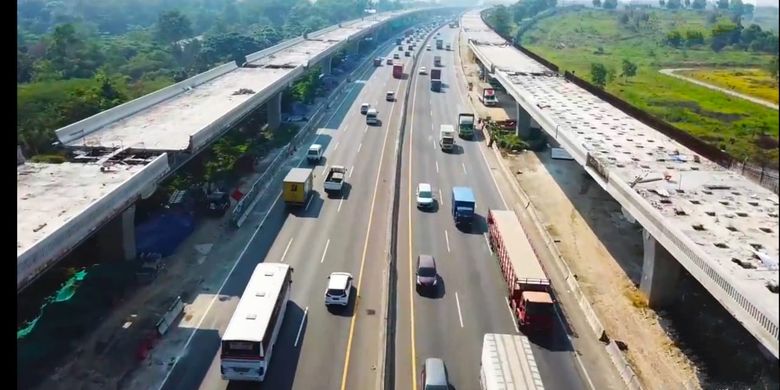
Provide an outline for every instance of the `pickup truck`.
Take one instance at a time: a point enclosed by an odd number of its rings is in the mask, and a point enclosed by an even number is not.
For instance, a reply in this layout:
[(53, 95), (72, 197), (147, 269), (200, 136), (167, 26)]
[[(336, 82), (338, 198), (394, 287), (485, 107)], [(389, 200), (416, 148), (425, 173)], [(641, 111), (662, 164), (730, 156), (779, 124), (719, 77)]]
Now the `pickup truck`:
[(452, 213), (455, 223), (458, 228), (466, 227), (470, 227), (473, 220), (476, 204), (474, 194), (470, 187), (452, 187)]
[(335, 165), (330, 167), (324, 182), (324, 190), (329, 193), (341, 193), (342, 191), (346, 175), (346, 168), (342, 166)]

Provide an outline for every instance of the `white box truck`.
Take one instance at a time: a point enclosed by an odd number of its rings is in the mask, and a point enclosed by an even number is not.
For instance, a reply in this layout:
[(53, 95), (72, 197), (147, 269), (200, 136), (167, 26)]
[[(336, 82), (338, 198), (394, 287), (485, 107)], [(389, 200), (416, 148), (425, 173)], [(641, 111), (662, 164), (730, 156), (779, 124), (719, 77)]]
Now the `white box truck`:
[(448, 151), (453, 149), (455, 144), (455, 135), (456, 133), (453, 125), (441, 125), (440, 128), (440, 143), (439, 141), (440, 146), (443, 151)]
[(480, 376), (480, 385), (482, 390), (544, 390), (543, 385), (528, 338), (520, 335), (488, 333), (484, 335), (481, 359)]

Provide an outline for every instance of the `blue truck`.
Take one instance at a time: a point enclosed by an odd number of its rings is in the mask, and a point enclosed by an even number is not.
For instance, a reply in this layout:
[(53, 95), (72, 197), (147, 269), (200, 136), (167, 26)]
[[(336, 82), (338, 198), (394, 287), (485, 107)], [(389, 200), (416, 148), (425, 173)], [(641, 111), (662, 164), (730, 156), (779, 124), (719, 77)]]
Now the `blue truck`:
[(456, 226), (465, 226), (470, 227), (474, 216), (476, 205), (475, 198), (472, 189), (469, 187), (452, 187), (452, 213)]

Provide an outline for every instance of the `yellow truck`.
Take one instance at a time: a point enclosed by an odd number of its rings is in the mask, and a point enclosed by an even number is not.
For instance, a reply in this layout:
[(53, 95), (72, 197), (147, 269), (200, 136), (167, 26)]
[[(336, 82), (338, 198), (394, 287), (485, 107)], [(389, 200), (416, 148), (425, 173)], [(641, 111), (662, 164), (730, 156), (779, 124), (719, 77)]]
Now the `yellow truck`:
[(309, 168), (292, 168), (283, 180), (283, 199), (287, 205), (296, 206), (300, 206), (305, 205), (312, 190), (313, 186), (313, 170)]

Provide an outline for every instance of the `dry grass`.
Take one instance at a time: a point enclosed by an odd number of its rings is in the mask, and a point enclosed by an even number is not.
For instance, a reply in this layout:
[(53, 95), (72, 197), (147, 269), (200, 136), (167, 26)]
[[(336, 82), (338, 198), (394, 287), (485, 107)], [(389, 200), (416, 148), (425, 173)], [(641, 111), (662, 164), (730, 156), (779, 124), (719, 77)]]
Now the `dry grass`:
[(714, 85), (768, 101), (778, 103), (778, 84), (767, 71), (759, 68), (727, 69), (703, 69), (680, 71), (680, 74)]

